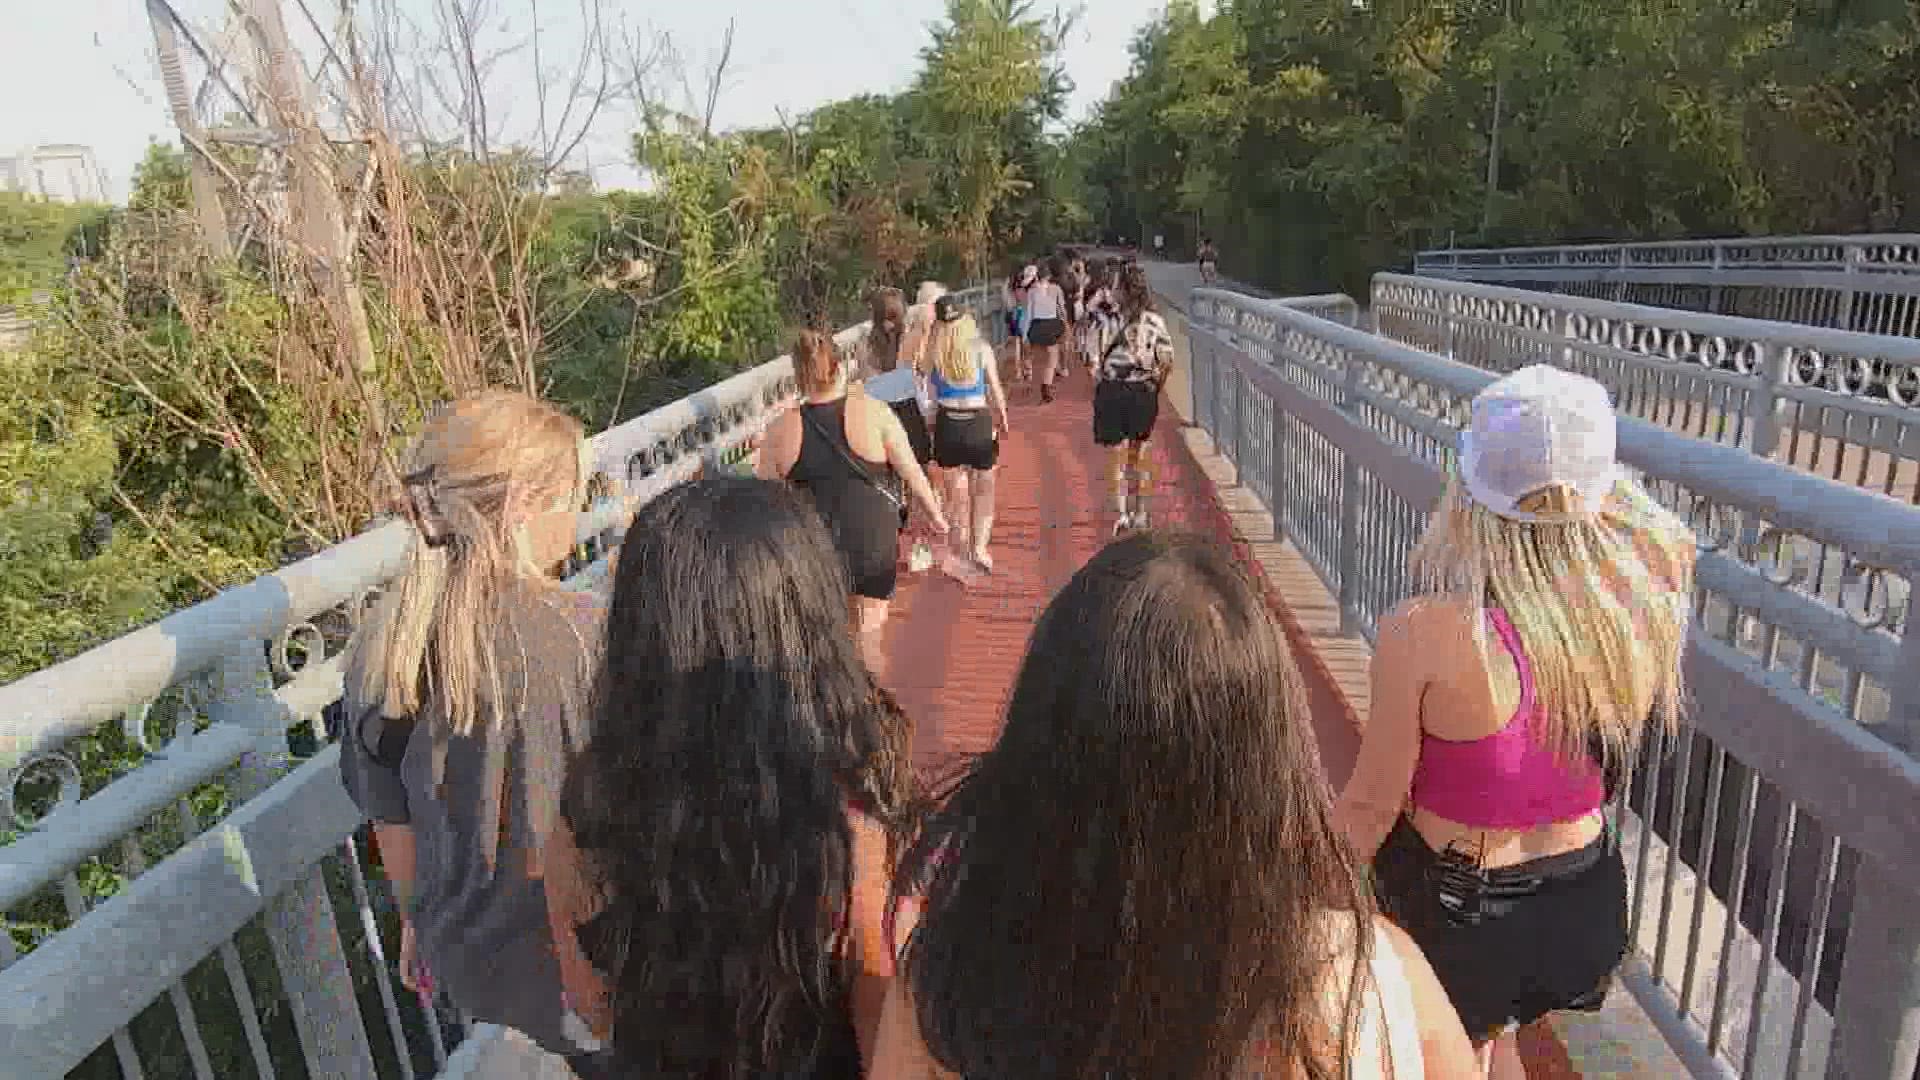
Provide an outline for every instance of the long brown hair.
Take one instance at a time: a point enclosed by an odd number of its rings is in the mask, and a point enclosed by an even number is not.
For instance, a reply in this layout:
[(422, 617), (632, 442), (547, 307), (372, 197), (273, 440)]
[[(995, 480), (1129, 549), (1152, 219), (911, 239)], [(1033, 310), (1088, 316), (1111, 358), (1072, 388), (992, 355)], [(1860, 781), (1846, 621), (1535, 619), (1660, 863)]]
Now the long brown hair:
[(816, 329), (803, 329), (797, 333), (791, 354), (796, 383), (804, 394), (818, 394), (833, 389), (840, 374), (842, 362), (833, 339), (827, 334)]
[(870, 326), (867, 337), (867, 345), (871, 362), (876, 372), (890, 372), (898, 366), (905, 327), (906, 307), (902, 291), (895, 288), (881, 288), (874, 291), (870, 297)]
[(1119, 270), (1116, 297), (1124, 322), (1130, 325), (1155, 308), (1149, 283), (1143, 267), (1137, 263), (1124, 263)]
[[(925, 1044), (942, 1066), (967, 1077), (1213, 1077), (1229, 1075), (1258, 1039), (1261, 1059), (1316, 1080), (1338, 1075), (1355, 1034), (1373, 937), (1373, 904), (1360, 866), (1335, 823), (1303, 686), (1282, 632), (1252, 582), (1224, 550), (1204, 539), (1147, 532), (1106, 547), (1057, 594), (1037, 623), (995, 746), (969, 766), (901, 861), (894, 888), (925, 896), (924, 914), (902, 957)], [(1345, 987), (1344, 1008), (1322, 1008), (1328, 986)]]

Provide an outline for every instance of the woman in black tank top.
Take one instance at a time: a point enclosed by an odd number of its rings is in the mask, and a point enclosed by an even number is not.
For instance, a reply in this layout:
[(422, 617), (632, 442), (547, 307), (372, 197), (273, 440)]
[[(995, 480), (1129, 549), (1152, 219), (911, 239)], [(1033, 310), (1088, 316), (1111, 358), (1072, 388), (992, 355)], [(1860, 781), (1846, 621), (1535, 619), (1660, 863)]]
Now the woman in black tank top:
[(886, 404), (848, 391), (846, 366), (828, 336), (808, 330), (799, 336), (792, 357), (802, 396), (797, 408), (777, 420), (767, 433), (756, 468), (761, 478), (786, 480), (808, 492), (833, 535), (849, 575), (851, 615), (868, 663), (878, 668), (882, 632), (896, 582), (900, 538), (908, 495), (920, 499), (937, 534), (945, 534), (947, 523), (899, 419)]

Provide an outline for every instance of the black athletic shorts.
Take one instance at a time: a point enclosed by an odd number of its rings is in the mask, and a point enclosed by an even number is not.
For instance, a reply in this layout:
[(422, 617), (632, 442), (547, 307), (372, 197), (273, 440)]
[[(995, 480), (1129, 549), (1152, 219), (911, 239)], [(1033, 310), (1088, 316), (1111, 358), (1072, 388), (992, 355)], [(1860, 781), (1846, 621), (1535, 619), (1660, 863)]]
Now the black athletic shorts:
[(989, 411), (984, 407), (969, 409), (938, 409), (934, 432), (934, 461), (943, 468), (969, 468), (979, 470), (992, 469), (997, 462), (998, 443)]
[(1526, 1026), (1557, 1010), (1597, 1011), (1628, 946), (1626, 877), (1622, 857), (1605, 833), (1585, 848), (1487, 871), (1477, 921), (1458, 917), (1444, 902), (1431, 874), (1440, 859), (1403, 815), (1373, 860), (1374, 886), (1383, 912), (1421, 947), (1475, 1043), (1488, 1041), (1509, 1025)]
[(917, 462), (924, 466), (932, 460), (932, 443), (925, 417), (917, 401), (910, 399), (889, 403), (890, 407), (902, 424)]
[(1159, 404), (1158, 388), (1150, 383), (1100, 380), (1095, 387), (1093, 407), (1093, 433), (1095, 442), (1105, 447), (1132, 441), (1144, 441), (1150, 438), (1157, 420)]
[(898, 569), (898, 530), (887, 534), (884, 546), (878, 543), (864, 544), (857, 550), (842, 549), (842, 556), (848, 571), (852, 595), (875, 600), (890, 600), (897, 589)]
[(1027, 329), (1027, 340), (1035, 346), (1046, 347), (1058, 344), (1065, 334), (1065, 320), (1057, 318), (1037, 319), (1033, 320)]

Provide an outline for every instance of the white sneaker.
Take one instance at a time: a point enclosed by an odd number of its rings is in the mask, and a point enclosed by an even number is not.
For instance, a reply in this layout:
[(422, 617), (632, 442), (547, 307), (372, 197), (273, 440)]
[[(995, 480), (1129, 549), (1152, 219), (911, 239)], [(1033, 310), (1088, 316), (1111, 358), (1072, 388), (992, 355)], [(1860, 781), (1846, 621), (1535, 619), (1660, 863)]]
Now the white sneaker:
[(1114, 526), (1113, 531), (1113, 537), (1118, 538), (1133, 528), (1131, 515), (1123, 513), (1119, 517)]

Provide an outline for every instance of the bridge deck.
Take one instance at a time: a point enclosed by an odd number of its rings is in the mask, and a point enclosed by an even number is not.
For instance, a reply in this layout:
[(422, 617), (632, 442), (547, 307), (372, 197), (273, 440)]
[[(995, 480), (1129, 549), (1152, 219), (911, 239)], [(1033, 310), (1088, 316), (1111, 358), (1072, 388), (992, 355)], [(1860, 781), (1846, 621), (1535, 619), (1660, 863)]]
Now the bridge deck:
[[(1104, 452), (1091, 439), (1091, 383), (1083, 369), (1068, 374), (1054, 403), (1041, 404), (1034, 388), (1009, 384), (1013, 433), (1002, 449), (993, 550), (994, 574), (963, 584), (937, 571), (903, 576), (887, 631), (885, 664), (880, 676), (916, 720), (915, 761), (925, 771), (935, 771), (958, 756), (984, 751), (993, 742), (1034, 622), (1055, 591), (1109, 539)], [(1180, 386), (1170, 386), (1152, 449), (1159, 482), (1153, 512), (1155, 526), (1189, 529), (1226, 539), (1233, 524), (1207, 473), (1182, 436)], [(447, 1075), (508, 1079), (565, 1074), (533, 1062), (537, 1050), (495, 1037), (475, 1039)], [(1329, 767), (1344, 777), (1355, 741), (1351, 721), (1316, 693), (1314, 720)], [(1522, 1033), (1530, 1078), (1578, 1076), (1552, 1027), (1541, 1025)], [(1607, 1075), (1647, 1075), (1616, 1062), (1600, 1071)]]

